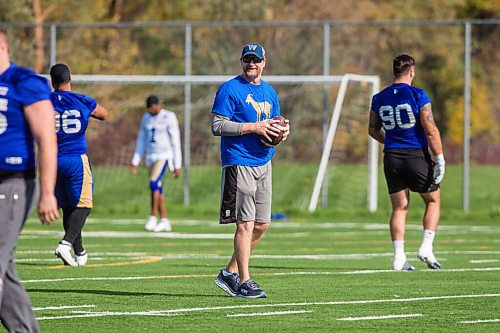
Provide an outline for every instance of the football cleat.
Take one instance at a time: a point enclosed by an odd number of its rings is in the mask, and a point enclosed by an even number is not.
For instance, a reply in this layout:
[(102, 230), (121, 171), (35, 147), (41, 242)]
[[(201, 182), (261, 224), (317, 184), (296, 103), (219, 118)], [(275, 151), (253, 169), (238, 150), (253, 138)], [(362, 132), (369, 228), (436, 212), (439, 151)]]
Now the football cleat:
[(156, 216), (150, 216), (147, 221), (145, 225), (145, 229), (148, 231), (154, 231), (154, 230), (157, 225), (157, 220)]
[(71, 245), (63, 244), (60, 243), (55, 250), (55, 255), (61, 259), (63, 261), (64, 265), (74, 266), (78, 266), (77, 262), (74, 260), (71, 254)]
[(406, 257), (399, 257), (395, 256), (393, 259), (393, 263), (392, 268), (394, 271), (414, 271), (416, 270), (415, 267), (410, 264), (406, 261)]
[(161, 219), (160, 223), (157, 224), (153, 230), (155, 232), (161, 232), (163, 231), (170, 232), (172, 229), (171, 225), (168, 219)]
[(239, 287), (239, 285), (240, 279), (238, 274), (237, 273), (233, 273), (229, 275), (224, 276), (223, 272), (226, 269), (222, 269), (214, 281), (216, 285), (222, 289), (231, 296), (236, 296), (237, 291)]
[(426, 255), (422, 254), (419, 253), (417, 257), (420, 260), (426, 263), (429, 269), (437, 270), (441, 269), (441, 264), (440, 264), (432, 253)]
[(251, 279), (250, 279), (245, 282), (239, 286), (238, 291), (236, 295), (237, 297), (248, 298), (266, 298), (267, 296), (266, 292), (264, 290), (260, 289), (260, 286)]
[(75, 260), (78, 266), (85, 266), (87, 262), (88, 258), (87, 252), (84, 249), (84, 251), (80, 253), (75, 256)]

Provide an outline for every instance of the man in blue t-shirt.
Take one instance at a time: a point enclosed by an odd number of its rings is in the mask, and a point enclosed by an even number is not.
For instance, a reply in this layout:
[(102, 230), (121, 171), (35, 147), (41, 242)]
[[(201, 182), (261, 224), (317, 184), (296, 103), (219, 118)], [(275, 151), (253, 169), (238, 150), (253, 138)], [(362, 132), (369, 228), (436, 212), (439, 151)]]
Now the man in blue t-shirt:
[[(445, 174), (445, 163), (440, 133), (434, 121), (430, 99), (423, 89), (416, 88), (411, 85), (415, 75), (415, 60), (409, 55), (403, 54), (396, 57), (393, 62), (394, 83), (372, 97), (369, 127), (369, 135), (384, 145), (384, 171), (392, 206), (392, 212), (390, 220), (390, 227), (394, 250), (392, 270), (416, 270), (407, 261), (404, 248), (405, 230), (405, 221), (409, 205), (409, 191), (418, 192), (422, 198), (426, 207), (423, 219), (423, 239), (417, 257), (426, 263), (430, 269), (440, 269), (441, 265), (436, 259), (433, 253), (433, 241), (438, 227), (440, 214), (440, 189), (439, 185)], [(429, 148), (433, 156), (434, 160), (430, 157)]]
[[(106, 109), (96, 103), (94, 99), (82, 94), (72, 92), (70, 69), (64, 64), (55, 64), (50, 70), (52, 85), (55, 90), (50, 96), (55, 110), (55, 125), (58, 147), (58, 167), (56, 187), (55, 191), (58, 203), (63, 212), (63, 223), (65, 234), (55, 250), (55, 255), (59, 257), (65, 265), (76, 266), (83, 266), (87, 263), (88, 255), (83, 247), (81, 231), (93, 205), (93, 179), (91, 167), (87, 154), (87, 146), (85, 135), (90, 117), (101, 120), (105, 120), (108, 114)], [(71, 256), (71, 248), (73, 248), (75, 256)]]
[(285, 126), (278, 126), (278, 120), (273, 120), (273, 117), (280, 115), (280, 107), (276, 91), (260, 77), (267, 62), (264, 48), (256, 43), (249, 43), (243, 47), (240, 62), (242, 74), (226, 82), (218, 89), (214, 102), (211, 115), (212, 133), (217, 136), (221, 136), (222, 186), (220, 217), (220, 224), (236, 223), (236, 231), (234, 241), (234, 252), (226, 268), (221, 270), (215, 280), (216, 284), (230, 295), (248, 298), (266, 297), (266, 293), (250, 278), (249, 267), (250, 255), (269, 225), (271, 214), (272, 176), (271, 162), (275, 149), (263, 143), (262, 136), (269, 140), (283, 132), (283, 142), (290, 133), (289, 121), (285, 120)]
[(27, 69), (10, 62), (9, 43), (6, 31), (0, 28), (0, 321), (9, 332), (40, 332), (33, 311), (32, 306), (16, 272), (14, 254), (17, 239), (27, 217), (34, 196), (36, 171), (34, 145), (34, 139), (38, 147), (40, 195), (38, 206), (38, 213), (42, 222), (47, 224), (58, 219), (57, 203), (54, 194), (57, 166), (56, 161), (57, 151), (56, 138), (53, 128), (53, 107), (50, 101), (50, 90), (46, 79)]

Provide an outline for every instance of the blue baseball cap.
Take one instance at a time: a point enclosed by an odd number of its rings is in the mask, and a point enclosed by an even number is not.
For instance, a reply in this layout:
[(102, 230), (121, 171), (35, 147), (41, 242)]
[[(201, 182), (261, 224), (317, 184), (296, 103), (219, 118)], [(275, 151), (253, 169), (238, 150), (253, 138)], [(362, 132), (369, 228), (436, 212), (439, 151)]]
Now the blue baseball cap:
[(260, 59), (265, 59), (265, 51), (263, 47), (260, 44), (256, 43), (248, 43), (243, 47), (241, 57), (242, 58), (248, 55), (253, 55), (259, 58)]

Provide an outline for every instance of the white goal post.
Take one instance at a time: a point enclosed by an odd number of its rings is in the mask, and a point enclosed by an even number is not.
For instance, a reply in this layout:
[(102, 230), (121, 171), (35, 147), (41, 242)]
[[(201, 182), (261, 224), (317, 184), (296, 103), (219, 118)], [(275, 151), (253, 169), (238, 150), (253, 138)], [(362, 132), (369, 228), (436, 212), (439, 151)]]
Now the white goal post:
[[(342, 77), (333, 112), (325, 144), (322, 155), (309, 206), (309, 211), (314, 212), (317, 206), (322, 186), (326, 172), (340, 115), (344, 99), (349, 81), (366, 82), (372, 84), (372, 95), (377, 93), (380, 88), (380, 80), (379, 76), (371, 75), (344, 74)], [(368, 208), (370, 212), (375, 212), (377, 209), (378, 165), (378, 142), (370, 137), (369, 139), (368, 162), (369, 166), (368, 185)]]
[[(184, 204), (189, 206), (189, 176), (191, 149), (190, 136), (191, 130), (190, 126), (191, 116), (191, 85), (198, 85), (223, 83), (236, 75), (81, 75), (75, 74), (71, 76), (73, 82), (84, 84), (161, 84), (184, 85), (184, 111), (185, 115), (184, 132), (184, 197)], [(322, 85), (336, 83), (340, 83), (340, 86), (326, 143), (309, 208), (310, 211), (315, 211), (321, 186), (325, 173), (342, 104), (349, 81), (372, 83), (373, 93), (378, 92), (380, 80), (378, 76), (370, 75), (344, 74), (346, 75), (264, 75), (263, 79), (269, 83), (285, 85), (290, 84), (294, 85), (301, 84), (318, 84)], [(370, 172), (369, 198), (368, 203), (370, 211), (375, 211), (377, 207), (377, 180), (378, 146), (371, 140), (370, 145), (370, 156), (369, 160)], [(49, 75), (43, 75), (49, 79)]]

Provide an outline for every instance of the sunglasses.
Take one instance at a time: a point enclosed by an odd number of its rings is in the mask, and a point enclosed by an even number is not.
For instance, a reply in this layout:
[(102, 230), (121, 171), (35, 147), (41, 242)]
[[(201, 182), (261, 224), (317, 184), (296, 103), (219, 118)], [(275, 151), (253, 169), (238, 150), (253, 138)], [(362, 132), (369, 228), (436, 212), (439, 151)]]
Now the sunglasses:
[(244, 63), (249, 63), (253, 61), (255, 64), (260, 63), (264, 60), (256, 57), (246, 57), (242, 58), (242, 60)]

